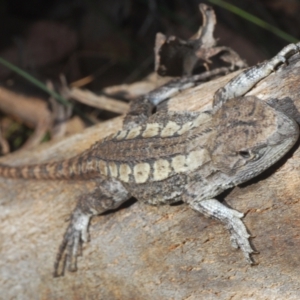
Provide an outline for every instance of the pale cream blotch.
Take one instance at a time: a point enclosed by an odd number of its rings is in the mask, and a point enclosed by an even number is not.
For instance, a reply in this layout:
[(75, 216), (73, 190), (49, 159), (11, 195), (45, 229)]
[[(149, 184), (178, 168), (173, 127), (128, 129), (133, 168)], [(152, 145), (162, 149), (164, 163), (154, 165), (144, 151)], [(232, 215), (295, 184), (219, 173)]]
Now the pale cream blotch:
[(186, 163), (186, 156), (182, 155), (178, 155), (174, 157), (173, 156), (171, 163), (172, 166), (175, 172), (178, 173), (186, 172), (188, 169)]
[(153, 137), (159, 134), (160, 127), (158, 123), (148, 123), (146, 126), (146, 127), (142, 135), (144, 138), (148, 138)]
[[(55, 168), (56, 169), (54, 164), (53, 163), (49, 163), (51, 164), (48, 164), (47, 168), (47, 172), (49, 173), (50, 178), (52, 178), (56, 172)], [(23, 171), (26, 172), (27, 172), (27, 168), (25, 168), (22, 172), (23, 175)]]
[(193, 127), (193, 122), (188, 122), (184, 124), (183, 124), (180, 130), (178, 130), (177, 134), (181, 135), (188, 131), (189, 130)]
[(8, 174), (13, 177), (15, 177), (16, 173), (16, 168), (10, 168), (6, 167), (8, 168), (4, 168), (3, 175), (4, 177), (8, 176)]
[(170, 167), (170, 163), (166, 160), (162, 159), (160, 159), (156, 161), (155, 162), (153, 165), (153, 170), (154, 168), (153, 175), (153, 179), (156, 181), (162, 180), (168, 177), (171, 171)]
[(131, 129), (126, 137), (126, 139), (132, 139), (138, 136), (141, 132), (141, 126), (137, 126), (139, 127), (136, 127), (132, 129)]
[(125, 164), (121, 164), (119, 168), (119, 179), (125, 182), (129, 182), (129, 176), (132, 172), (131, 167), (130, 169), (129, 165)]
[(36, 166), (37, 167), (34, 167), (32, 171), (33, 175), (33, 176), (37, 178), (42, 177), (42, 175), (40, 175), (41, 171), (42, 168), (42, 170), (45, 168), (42, 167), (41, 169), (40, 167)]
[(125, 138), (128, 132), (127, 130), (124, 130), (120, 131), (116, 137), (117, 140), (121, 140)]
[(187, 169), (190, 171), (192, 171), (196, 169), (204, 164), (210, 160), (210, 157), (207, 151), (208, 150), (202, 149), (198, 150), (196, 150), (192, 151), (188, 154), (186, 159)]
[(92, 163), (91, 167), (93, 171), (96, 171), (97, 170), (97, 166), (98, 160), (94, 158), (92, 159)]
[(139, 163), (135, 165), (134, 168), (133, 173), (134, 171), (134, 176), (136, 183), (145, 183), (149, 177), (150, 173), (150, 165), (147, 163)]
[(169, 121), (165, 127), (163, 129), (161, 133), (161, 137), (166, 137), (173, 136), (180, 128), (180, 126), (176, 123), (172, 121)]
[(108, 164), (110, 172), (110, 175), (115, 178), (118, 176), (118, 169), (116, 163), (112, 162), (109, 162)]
[(28, 166), (24, 166), (21, 170), (21, 172), (22, 176), (26, 178), (28, 173)]
[(108, 172), (107, 167), (107, 163), (105, 161), (101, 160), (99, 160), (98, 163), (97, 169), (99, 169), (101, 174), (102, 175), (107, 176)]
[(116, 133), (112, 135), (111, 139), (114, 139), (119, 135), (120, 131), (117, 131)]
[(200, 126), (200, 125), (205, 123), (211, 119), (211, 115), (206, 113), (201, 113), (192, 123), (193, 126), (191, 127), (196, 127)]
[(84, 173), (82, 174), (86, 173), (87, 167), (86, 160), (82, 160), (84, 161), (81, 165), (80, 163), (81, 173)]

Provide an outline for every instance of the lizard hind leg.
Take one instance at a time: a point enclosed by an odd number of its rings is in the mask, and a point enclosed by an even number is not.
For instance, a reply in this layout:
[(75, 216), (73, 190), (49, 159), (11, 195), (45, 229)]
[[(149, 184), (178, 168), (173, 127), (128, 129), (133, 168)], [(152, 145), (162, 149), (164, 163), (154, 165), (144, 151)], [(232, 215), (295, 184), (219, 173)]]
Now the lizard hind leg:
[(231, 243), (234, 248), (240, 248), (242, 251), (248, 263), (255, 264), (251, 257), (251, 253), (256, 253), (252, 248), (249, 242), (249, 238), (250, 236), (244, 224), (241, 219), (245, 215), (237, 211), (229, 208), (224, 205), (215, 199), (208, 199), (199, 201), (196, 200), (189, 202), (190, 207), (195, 210), (203, 214), (208, 217), (216, 219), (223, 223), (228, 230), (229, 230)]
[(79, 199), (76, 207), (71, 215), (68, 227), (64, 235), (63, 240), (58, 250), (54, 266), (54, 271), (53, 276), (56, 277), (63, 276), (67, 264), (67, 266), (69, 271), (73, 272), (77, 270), (77, 257), (81, 255), (81, 251), (82, 243), (87, 242), (89, 239), (88, 228), (90, 220), (93, 216), (101, 214), (108, 210), (114, 209), (120, 206), (124, 202), (130, 198), (130, 196), (121, 183), (115, 180), (108, 181), (105, 181), (91, 193), (86, 195), (82, 195)]

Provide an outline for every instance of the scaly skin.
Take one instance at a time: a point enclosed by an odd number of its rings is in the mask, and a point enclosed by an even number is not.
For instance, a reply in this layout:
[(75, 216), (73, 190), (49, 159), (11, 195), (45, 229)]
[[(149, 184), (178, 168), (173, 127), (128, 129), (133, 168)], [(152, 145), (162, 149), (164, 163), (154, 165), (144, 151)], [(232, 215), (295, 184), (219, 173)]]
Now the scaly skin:
[[(13, 167), (0, 165), (0, 175), (4, 177), (35, 179), (96, 179), (100, 186), (91, 193), (80, 198), (72, 216), (56, 259), (54, 275), (58, 276), (63, 274), (64, 255), (68, 255), (69, 271), (77, 270), (76, 259), (80, 252), (80, 243), (88, 241), (88, 225), (91, 217), (117, 207), (132, 196), (145, 203), (156, 205), (173, 203), (182, 200), (193, 209), (222, 222), (230, 232), (232, 245), (241, 248), (248, 262), (252, 263), (251, 255), (253, 251), (248, 240), (249, 235), (241, 219), (243, 214), (228, 208), (214, 198), (223, 191), (253, 178), (268, 168), (286, 154), (298, 138), (298, 125), (286, 115), (274, 109), (255, 97), (243, 97), (255, 84), (270, 74), (291, 55), (299, 51), (299, 45), (290, 44), (269, 61), (244, 71), (216, 92), (212, 111), (203, 113), (191, 112), (161, 112), (151, 115), (152, 108), (183, 87), (172, 83), (134, 102), (129, 113), (125, 119), (123, 130), (93, 145), (90, 149), (75, 157), (65, 161), (41, 165)], [(199, 75), (192, 80), (183, 79), (178, 82), (186, 87), (193, 85), (201, 76)], [(211, 76), (212, 72), (202, 76)]]

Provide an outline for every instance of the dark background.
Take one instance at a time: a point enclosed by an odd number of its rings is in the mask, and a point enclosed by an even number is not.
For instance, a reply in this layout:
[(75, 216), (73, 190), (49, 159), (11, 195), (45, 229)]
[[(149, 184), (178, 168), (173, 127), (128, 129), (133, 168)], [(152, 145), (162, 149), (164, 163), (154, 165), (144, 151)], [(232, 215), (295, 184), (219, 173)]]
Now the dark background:
[[(153, 70), (153, 52), (154, 42), (156, 31), (169, 35), (173, 34), (182, 38), (189, 38), (198, 28), (202, 22), (198, 7), (199, 1), (193, 0), (90, 0), (58, 0), (54, 1), (38, 0), (8, 0), (1, 1), (0, 12), (0, 55), (42, 80), (50, 78), (55, 80), (60, 73), (65, 73), (69, 83), (92, 74), (96, 79), (86, 87), (95, 90), (99, 90), (105, 86), (138, 80)], [(218, 6), (213, 6), (217, 16), (217, 27), (214, 36), (219, 39), (219, 44), (232, 47), (251, 65), (272, 56), (285, 45), (289, 43), (281, 38)], [(300, 36), (300, 2), (296, 0), (244, 0), (242, 1), (227, 1), (262, 19), (297, 38)], [(0, 65), (0, 80), (5, 80), (15, 75)]]
[[(44, 83), (50, 80), (58, 92), (61, 86), (60, 75), (64, 75), (69, 86), (73, 84), (78, 87), (100, 93), (103, 87), (139, 81), (154, 70), (154, 45), (156, 32), (161, 32), (168, 36), (173, 35), (186, 40), (194, 34), (202, 23), (202, 17), (198, 8), (200, 1), (196, 0), (34, 0), (1, 0), (0, 5), (0, 57), (16, 65)], [(217, 24), (214, 36), (218, 40), (218, 44), (233, 48), (249, 65), (253, 65), (272, 56), (290, 42), (218, 6), (202, 1), (214, 8), (217, 18)], [(236, 1), (232, 0), (225, 2), (233, 4), (298, 39), (300, 35), (300, 0), (250, 0)], [(12, 151), (19, 149), (33, 133), (34, 127), (15, 116), (0, 110), (0, 128)], [(0, 86), (28, 96), (36, 96), (48, 102), (50, 96), (25, 79), (0, 64)], [(95, 116), (101, 121), (116, 116), (115, 113), (96, 109), (76, 102), (76, 108), (73, 112), (73, 116), (80, 110), (88, 117)], [(76, 84), (80, 79), (88, 79), (85, 84)], [(45, 134), (44, 141), (49, 140), (49, 136)], [(119, 98), (123, 101), (128, 101), (128, 99)], [(89, 121), (85, 126), (92, 125)]]

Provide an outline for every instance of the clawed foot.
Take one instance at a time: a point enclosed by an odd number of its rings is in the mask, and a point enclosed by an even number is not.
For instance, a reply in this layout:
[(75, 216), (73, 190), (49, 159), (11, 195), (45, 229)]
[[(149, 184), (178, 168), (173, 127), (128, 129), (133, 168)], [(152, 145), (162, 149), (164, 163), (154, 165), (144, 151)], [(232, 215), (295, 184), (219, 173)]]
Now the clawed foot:
[(72, 215), (70, 223), (64, 235), (64, 237), (57, 254), (54, 266), (54, 271), (53, 276), (56, 277), (63, 276), (66, 266), (70, 272), (75, 272), (77, 269), (77, 257), (82, 255), (82, 243), (88, 241), (88, 227), (90, 216), (82, 213), (79, 209), (75, 209)]
[(248, 263), (252, 265), (255, 264), (254, 260), (252, 259), (251, 254), (256, 253), (258, 253), (257, 252), (253, 250), (250, 244), (249, 239), (251, 237), (241, 219), (244, 215), (243, 214), (233, 210), (230, 210), (233, 212), (229, 219), (228, 218), (225, 222), (226, 224), (226, 228), (229, 230), (230, 234), (230, 240), (233, 248), (240, 248), (242, 251)]
[(300, 51), (300, 43), (296, 43), (298, 44), (290, 44), (284, 47), (277, 55), (273, 57), (270, 61), (266, 62), (266, 64), (270, 67), (271, 71), (274, 71), (279, 65), (284, 64), (286, 63), (289, 57), (296, 53)]
[(251, 254), (256, 253), (252, 248), (249, 241), (250, 236), (244, 224), (241, 219), (245, 215), (224, 205), (218, 201), (214, 199), (207, 199), (209, 200), (195, 201), (190, 203), (191, 207), (207, 216), (218, 220), (222, 222), (230, 232), (230, 237), (231, 243), (234, 248), (240, 248), (242, 251), (248, 263), (255, 264), (255, 263), (251, 257)]

